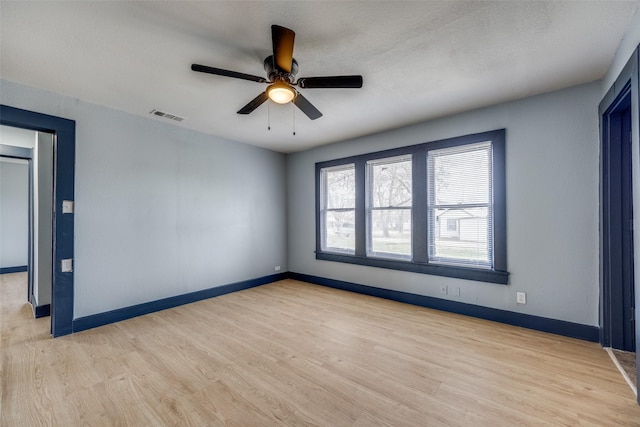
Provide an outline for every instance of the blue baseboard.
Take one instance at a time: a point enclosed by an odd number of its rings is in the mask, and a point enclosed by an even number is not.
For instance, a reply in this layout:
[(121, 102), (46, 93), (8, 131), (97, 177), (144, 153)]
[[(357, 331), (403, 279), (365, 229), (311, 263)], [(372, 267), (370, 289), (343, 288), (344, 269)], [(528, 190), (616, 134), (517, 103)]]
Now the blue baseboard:
[(599, 342), (599, 327), (591, 326), (542, 317), (447, 300), (392, 290), (384, 289), (342, 281), (304, 274), (289, 272), (288, 277), (293, 279), (329, 287), (363, 294), (415, 305), (454, 313), (526, 328), (593, 342)]
[(50, 316), (50, 304), (44, 304), (46, 305), (35, 306), (34, 313), (36, 318), (38, 318)]
[(22, 272), (26, 272), (28, 271), (28, 267), (29, 266), (25, 265), (24, 266), (8, 267), (0, 268), (0, 274), (5, 274)]
[(235, 283), (176, 296), (79, 318), (73, 320), (73, 332), (78, 332), (139, 316), (214, 297), (246, 289), (289, 278), (315, 284), (415, 305), (450, 312), (521, 327), (594, 342), (599, 342), (599, 327), (558, 320), (475, 305), (364, 285), (293, 272), (285, 272), (254, 279)]
[(35, 296), (31, 293), (29, 300), (29, 301), (32, 306), (33, 311), (34, 315), (35, 318), (39, 318), (43, 317), (50, 316), (50, 310), (51, 306), (50, 304), (38, 305), (36, 303)]
[(198, 301), (234, 292), (285, 279), (288, 277), (287, 273), (280, 273), (240, 282), (239, 282), (198, 291), (127, 307), (83, 317), (79, 318), (73, 320), (72, 327), (74, 333), (128, 319)]

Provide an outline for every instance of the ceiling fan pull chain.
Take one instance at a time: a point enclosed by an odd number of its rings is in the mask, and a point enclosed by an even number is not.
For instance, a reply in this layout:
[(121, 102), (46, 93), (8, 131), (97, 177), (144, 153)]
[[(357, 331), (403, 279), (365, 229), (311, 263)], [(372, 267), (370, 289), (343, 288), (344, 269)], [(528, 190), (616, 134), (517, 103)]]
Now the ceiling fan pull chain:
[(291, 103), (292, 107), (293, 125), (293, 133), (294, 137), (296, 135), (295, 128), (295, 107), (293, 103)]
[(271, 130), (270, 123), (270, 102), (267, 103), (268, 113), (268, 130)]

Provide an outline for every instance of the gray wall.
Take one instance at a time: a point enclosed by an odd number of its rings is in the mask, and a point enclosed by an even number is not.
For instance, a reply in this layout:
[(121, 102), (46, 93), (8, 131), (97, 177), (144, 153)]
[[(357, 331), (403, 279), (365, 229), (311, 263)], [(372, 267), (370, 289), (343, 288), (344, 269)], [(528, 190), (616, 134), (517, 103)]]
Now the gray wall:
[[(292, 271), (438, 297), (440, 283), (462, 288), (459, 301), (597, 326), (598, 322), (598, 126), (597, 109), (601, 91), (599, 82), (542, 95), (287, 156), (220, 139), (147, 118), (135, 116), (3, 80), (0, 85), (2, 103), (77, 120), (76, 201), (75, 318), (273, 273), (275, 264)], [(314, 162), (503, 127), (507, 128), (507, 200), (510, 285), (505, 286), (315, 260)], [(515, 305), (515, 291), (528, 292), (528, 305)]]
[(27, 161), (0, 158), (0, 268), (27, 266), (28, 262), (28, 199), (29, 169)]
[[(590, 325), (598, 325), (598, 181), (599, 147), (597, 107), (601, 93), (600, 81), (440, 119), (289, 155), (287, 160), (288, 230), (289, 264), (290, 271), (468, 303)], [(490, 130), (506, 127), (508, 269), (511, 275), (507, 286), (317, 260), (315, 256), (315, 213), (314, 164), (321, 161)], [(441, 296), (438, 289), (441, 284), (461, 288), (461, 297)], [(516, 291), (527, 292), (527, 305), (516, 305)]]
[(0, 103), (76, 120), (74, 318), (272, 274), (277, 264), (286, 272), (286, 155), (191, 131), (158, 119), (136, 116), (0, 79)]

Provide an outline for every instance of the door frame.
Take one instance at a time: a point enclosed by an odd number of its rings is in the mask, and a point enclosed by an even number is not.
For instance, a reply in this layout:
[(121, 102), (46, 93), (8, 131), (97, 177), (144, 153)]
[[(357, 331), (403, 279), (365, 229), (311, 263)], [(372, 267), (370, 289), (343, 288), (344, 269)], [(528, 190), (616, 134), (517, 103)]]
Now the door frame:
[[(599, 234), (600, 240), (600, 344), (609, 348), (622, 332), (616, 322), (616, 304), (620, 303), (620, 297), (612, 286), (612, 269), (616, 268), (610, 259), (615, 256), (615, 245), (620, 243), (610, 237), (615, 234), (610, 229), (610, 212), (612, 193), (609, 187), (611, 183), (609, 172), (612, 144), (615, 144), (615, 136), (612, 132), (611, 119), (622, 110), (623, 101), (629, 98), (631, 107), (632, 203), (634, 212), (633, 229), (640, 231), (640, 132), (639, 53), (640, 47), (637, 47), (612, 86), (603, 98), (598, 109), (600, 124), (600, 226)], [(640, 233), (633, 233), (635, 316), (636, 322), (635, 333), (636, 369), (640, 379), (640, 329), (637, 324), (640, 312)], [(637, 401), (640, 405), (640, 394)]]
[(75, 153), (75, 121), (4, 105), (0, 105), (0, 124), (15, 127), (50, 133), (54, 135), (54, 148), (53, 243), (53, 265), (51, 307), (51, 334), (56, 337), (73, 333), (74, 281), (74, 272), (61, 272), (62, 259), (74, 259), (74, 214), (62, 214), (62, 201), (74, 201)]
[(630, 161), (631, 148), (628, 144), (628, 135), (624, 135), (624, 127), (622, 113), (630, 108), (631, 100), (631, 83), (629, 80), (614, 100), (601, 115), (602, 138), (601, 143), (601, 194), (600, 198), (601, 220), (602, 294), (601, 344), (606, 347), (631, 351), (636, 351), (629, 347), (634, 338), (628, 336), (627, 317), (632, 315), (624, 309), (629, 284), (634, 284), (634, 278), (629, 271), (625, 271), (625, 265), (633, 264), (633, 247), (629, 248), (625, 243), (626, 234), (631, 226), (626, 217), (623, 203), (633, 203), (633, 185), (628, 189), (628, 176), (632, 174), (633, 165)]

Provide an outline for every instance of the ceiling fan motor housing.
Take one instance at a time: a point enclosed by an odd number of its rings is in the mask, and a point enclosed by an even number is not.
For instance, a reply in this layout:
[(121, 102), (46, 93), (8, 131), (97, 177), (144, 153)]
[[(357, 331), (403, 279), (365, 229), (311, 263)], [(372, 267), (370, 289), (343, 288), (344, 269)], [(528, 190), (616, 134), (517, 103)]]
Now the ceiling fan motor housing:
[(294, 78), (298, 71), (298, 64), (296, 60), (292, 58), (291, 72), (289, 73), (280, 70), (276, 67), (273, 54), (264, 59), (264, 68), (267, 74), (269, 81), (274, 82), (278, 80), (283, 80), (288, 83), (293, 83)]

